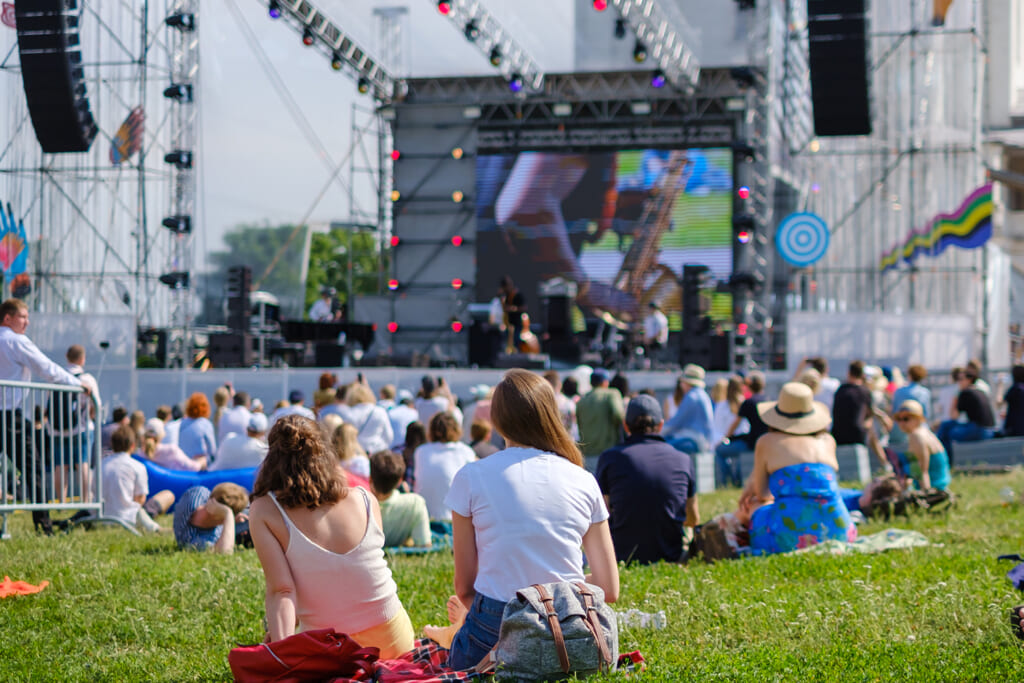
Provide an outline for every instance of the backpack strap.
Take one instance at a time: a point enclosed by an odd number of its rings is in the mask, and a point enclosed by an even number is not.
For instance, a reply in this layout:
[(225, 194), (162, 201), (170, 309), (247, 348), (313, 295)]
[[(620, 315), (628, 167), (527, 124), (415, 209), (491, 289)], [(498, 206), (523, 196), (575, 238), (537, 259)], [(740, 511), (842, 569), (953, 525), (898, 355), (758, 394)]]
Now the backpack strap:
[(598, 611), (595, 604), (595, 597), (592, 591), (582, 581), (575, 584), (583, 598), (587, 616), (585, 620), (595, 639), (601, 657), (608, 669), (612, 667), (612, 658), (604, 634), (604, 630), (598, 618)]
[(553, 604), (553, 598), (551, 594), (543, 584), (534, 584), (533, 587), (537, 592), (545, 608), (548, 621), (554, 640), (556, 649), (562, 669), (566, 673), (570, 672), (570, 662), (558, 616)]

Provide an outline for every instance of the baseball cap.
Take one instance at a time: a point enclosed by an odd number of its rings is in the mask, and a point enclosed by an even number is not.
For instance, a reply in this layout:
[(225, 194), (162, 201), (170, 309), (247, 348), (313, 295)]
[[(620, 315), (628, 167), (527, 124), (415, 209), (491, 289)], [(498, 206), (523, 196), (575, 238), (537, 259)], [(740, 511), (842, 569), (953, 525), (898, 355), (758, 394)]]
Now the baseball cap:
[(595, 368), (591, 374), (591, 384), (595, 384), (610, 380), (610, 376), (607, 370), (603, 368), (599, 367)]
[(294, 404), (298, 403), (302, 403), (304, 400), (304, 393), (300, 390), (292, 390), (289, 395), (289, 402)]
[(250, 417), (247, 426), (247, 430), (254, 432), (261, 433), (266, 431), (268, 426), (268, 420), (265, 414), (261, 413), (253, 413)]
[(640, 394), (630, 400), (626, 410), (625, 421), (627, 425), (633, 424), (638, 418), (647, 416), (653, 418), (656, 423), (663, 422), (663, 413), (657, 399), (647, 394)]

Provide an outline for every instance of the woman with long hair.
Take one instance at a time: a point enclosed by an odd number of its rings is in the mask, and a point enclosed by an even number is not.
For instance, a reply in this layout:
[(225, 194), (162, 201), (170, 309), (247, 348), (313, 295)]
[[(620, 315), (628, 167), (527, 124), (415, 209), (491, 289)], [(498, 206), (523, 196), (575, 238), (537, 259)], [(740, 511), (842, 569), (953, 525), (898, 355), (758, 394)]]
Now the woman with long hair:
[(675, 414), (685, 395), (686, 391), (683, 380), (680, 376), (676, 382), (673, 392), (665, 398), (663, 406), (663, 414), (666, 421), (670, 419)]
[[(445, 501), (453, 517), (454, 581), (456, 596), (449, 600), (449, 612), (455, 622), (465, 619), (452, 641), (449, 664), (457, 670), (476, 665), (497, 642), (504, 604), (520, 589), (537, 583), (588, 581), (601, 589), (607, 602), (618, 600), (619, 578), (608, 522), (608, 512), (595, 478), (582, 467), (583, 456), (563, 425), (552, 388), (541, 376), (524, 370), (510, 370), (495, 389), (490, 410), (494, 426), (505, 440), (508, 448), (465, 466), (456, 474)], [(583, 551), (592, 573), (584, 576)]]
[(394, 658), (414, 647), (414, 633), (408, 616), (397, 594), (397, 588), (384, 556), (381, 514), (377, 500), (363, 488), (348, 488), (334, 452), (326, 442), (318, 425), (308, 418), (291, 414), (278, 420), (269, 433), (269, 450), (255, 481), (250, 510), (250, 531), (266, 580), (265, 602), (269, 641), (276, 641), (300, 631), (329, 628), (349, 635), (362, 646), (379, 648), (382, 659)]
[(343, 423), (335, 427), (331, 435), (331, 442), (340, 463), (347, 472), (355, 474), (365, 480), (369, 478), (370, 467), (369, 462), (369, 457), (358, 441), (358, 430), (353, 424)]

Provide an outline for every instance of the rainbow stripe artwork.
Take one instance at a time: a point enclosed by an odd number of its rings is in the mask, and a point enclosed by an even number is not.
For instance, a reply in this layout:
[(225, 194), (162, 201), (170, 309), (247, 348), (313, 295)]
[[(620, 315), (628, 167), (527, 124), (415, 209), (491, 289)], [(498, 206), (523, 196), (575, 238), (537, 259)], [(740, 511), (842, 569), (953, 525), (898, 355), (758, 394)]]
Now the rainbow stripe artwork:
[(902, 244), (898, 244), (881, 256), (878, 269), (883, 272), (896, 268), (901, 261), (909, 265), (920, 256), (936, 257), (952, 246), (967, 249), (977, 248), (984, 245), (991, 237), (993, 208), (992, 185), (987, 183), (970, 194), (955, 212), (948, 214), (938, 214), (923, 228), (913, 231)]

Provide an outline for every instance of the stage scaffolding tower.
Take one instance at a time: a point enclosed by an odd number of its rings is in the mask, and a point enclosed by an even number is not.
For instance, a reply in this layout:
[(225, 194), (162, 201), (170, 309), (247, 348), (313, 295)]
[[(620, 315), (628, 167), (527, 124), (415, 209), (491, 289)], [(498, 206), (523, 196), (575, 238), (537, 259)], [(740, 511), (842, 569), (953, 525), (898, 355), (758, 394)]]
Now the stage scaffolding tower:
[[(883, 273), (878, 269), (881, 255), (937, 214), (954, 211), (963, 199), (985, 181), (981, 133), (981, 114), (985, 52), (980, 0), (963, 0), (952, 5), (943, 25), (932, 25), (932, 2), (925, 0), (870, 3), (870, 33), (874, 134), (862, 137), (808, 139), (796, 152), (795, 164), (801, 181), (794, 186), (800, 208), (813, 211), (825, 218), (833, 236), (827, 255), (813, 267), (797, 271), (787, 304), (794, 310), (829, 312), (867, 311), (959, 313), (973, 315), (984, 336), (987, 248), (968, 250), (951, 248), (937, 258), (919, 258), (913, 266)], [(807, 24), (799, 21), (790, 23), (789, 42), (806, 50)]]

